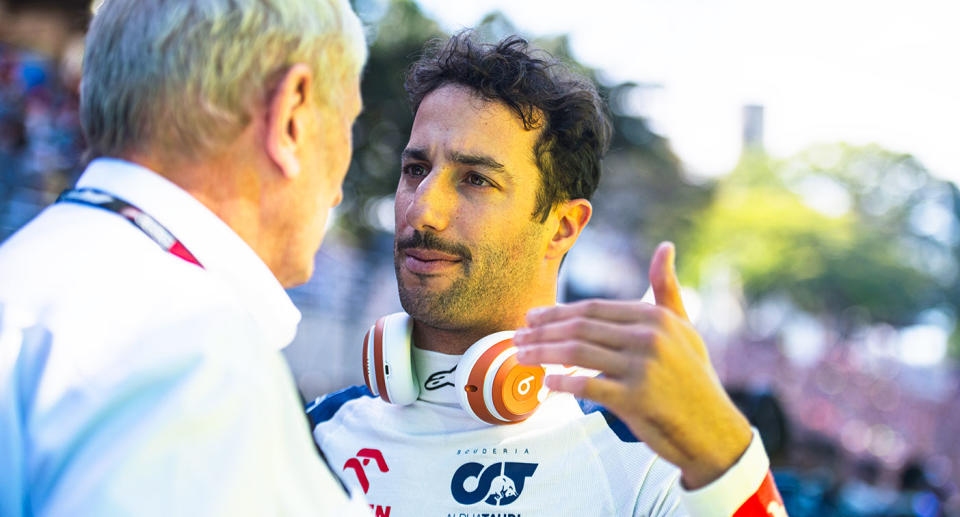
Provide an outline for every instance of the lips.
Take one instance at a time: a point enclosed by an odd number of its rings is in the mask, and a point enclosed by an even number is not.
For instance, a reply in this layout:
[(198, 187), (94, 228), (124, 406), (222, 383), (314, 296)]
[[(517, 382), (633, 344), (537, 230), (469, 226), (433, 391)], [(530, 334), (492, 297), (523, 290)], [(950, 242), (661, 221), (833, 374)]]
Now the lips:
[(416, 249), (408, 248), (402, 253), (421, 261), (445, 261), (458, 262), (463, 259), (458, 256), (434, 250)]
[(410, 271), (417, 274), (437, 274), (449, 269), (456, 267), (463, 259), (459, 256), (434, 250), (409, 248), (403, 251), (404, 257), (404, 266)]

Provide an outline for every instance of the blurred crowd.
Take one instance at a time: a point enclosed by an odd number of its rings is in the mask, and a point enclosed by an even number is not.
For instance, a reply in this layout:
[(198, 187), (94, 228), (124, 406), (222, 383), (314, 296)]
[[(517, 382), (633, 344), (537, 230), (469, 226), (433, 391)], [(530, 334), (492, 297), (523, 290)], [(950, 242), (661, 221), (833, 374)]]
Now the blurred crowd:
[(0, 239), (3, 239), (30, 219), (43, 207), (55, 199), (59, 192), (74, 181), (80, 169), (83, 145), (78, 116), (78, 84), (75, 73), (40, 55), (0, 42)]
[(886, 473), (881, 461), (869, 455), (851, 457), (841, 444), (822, 433), (792, 425), (777, 396), (766, 390), (730, 389), (730, 393), (735, 402), (760, 431), (772, 463), (772, 469), (789, 515), (796, 517), (930, 517), (958, 515), (956, 487), (932, 473), (925, 458), (914, 457), (905, 462), (898, 473)]

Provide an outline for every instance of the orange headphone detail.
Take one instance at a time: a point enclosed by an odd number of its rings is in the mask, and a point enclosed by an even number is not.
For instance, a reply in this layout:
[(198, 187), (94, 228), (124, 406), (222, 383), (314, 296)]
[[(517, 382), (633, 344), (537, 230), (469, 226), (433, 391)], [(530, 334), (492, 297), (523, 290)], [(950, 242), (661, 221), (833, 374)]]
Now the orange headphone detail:
[[(470, 346), (461, 358), (456, 368), (454, 388), (457, 392), (461, 407), (477, 420), (490, 424), (509, 424), (521, 422), (531, 416), (548, 394), (544, 385), (545, 367), (519, 364), (512, 340), (514, 331), (504, 331), (486, 336)], [(400, 405), (412, 404), (418, 397), (421, 388), (412, 363), (411, 340), (413, 321), (408, 314), (401, 312), (380, 318), (365, 335), (363, 345), (363, 369), (365, 383), (372, 393), (387, 402)]]

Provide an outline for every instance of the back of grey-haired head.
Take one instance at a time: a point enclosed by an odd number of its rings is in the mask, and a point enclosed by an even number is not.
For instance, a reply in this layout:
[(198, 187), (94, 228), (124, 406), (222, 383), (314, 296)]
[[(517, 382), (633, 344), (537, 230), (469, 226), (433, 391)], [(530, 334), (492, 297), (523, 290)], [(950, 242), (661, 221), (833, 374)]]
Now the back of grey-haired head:
[(87, 36), (81, 92), (81, 119), (90, 157), (149, 151), (170, 157), (199, 158), (236, 138), (250, 120), (251, 100), (265, 99), (271, 87), (292, 64), (305, 63), (314, 70), (314, 97), (323, 105), (337, 105), (346, 79), (359, 75), (367, 54), (362, 27), (346, 0), (105, 0), (97, 9)]

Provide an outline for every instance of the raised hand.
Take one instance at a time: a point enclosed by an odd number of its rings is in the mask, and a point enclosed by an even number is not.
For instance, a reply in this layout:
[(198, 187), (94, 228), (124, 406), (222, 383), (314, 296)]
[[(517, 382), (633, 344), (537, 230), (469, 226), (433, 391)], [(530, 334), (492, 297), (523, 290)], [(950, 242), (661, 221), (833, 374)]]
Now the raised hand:
[(634, 301), (586, 300), (570, 304), (532, 309), (527, 315), (527, 328), (517, 330), (514, 340), (519, 349), (518, 360), (528, 364), (564, 364), (599, 370), (604, 375), (597, 377), (569, 376), (547, 376), (546, 385), (553, 390), (566, 392), (601, 403), (622, 419), (636, 436), (662, 457), (680, 468), (684, 485), (689, 489), (699, 488), (716, 479), (737, 461), (752, 439), (749, 423), (727, 396), (710, 362), (702, 339), (690, 323), (682, 303), (674, 266), (674, 245), (661, 242), (654, 255), (649, 273), (655, 296), (656, 304)]

